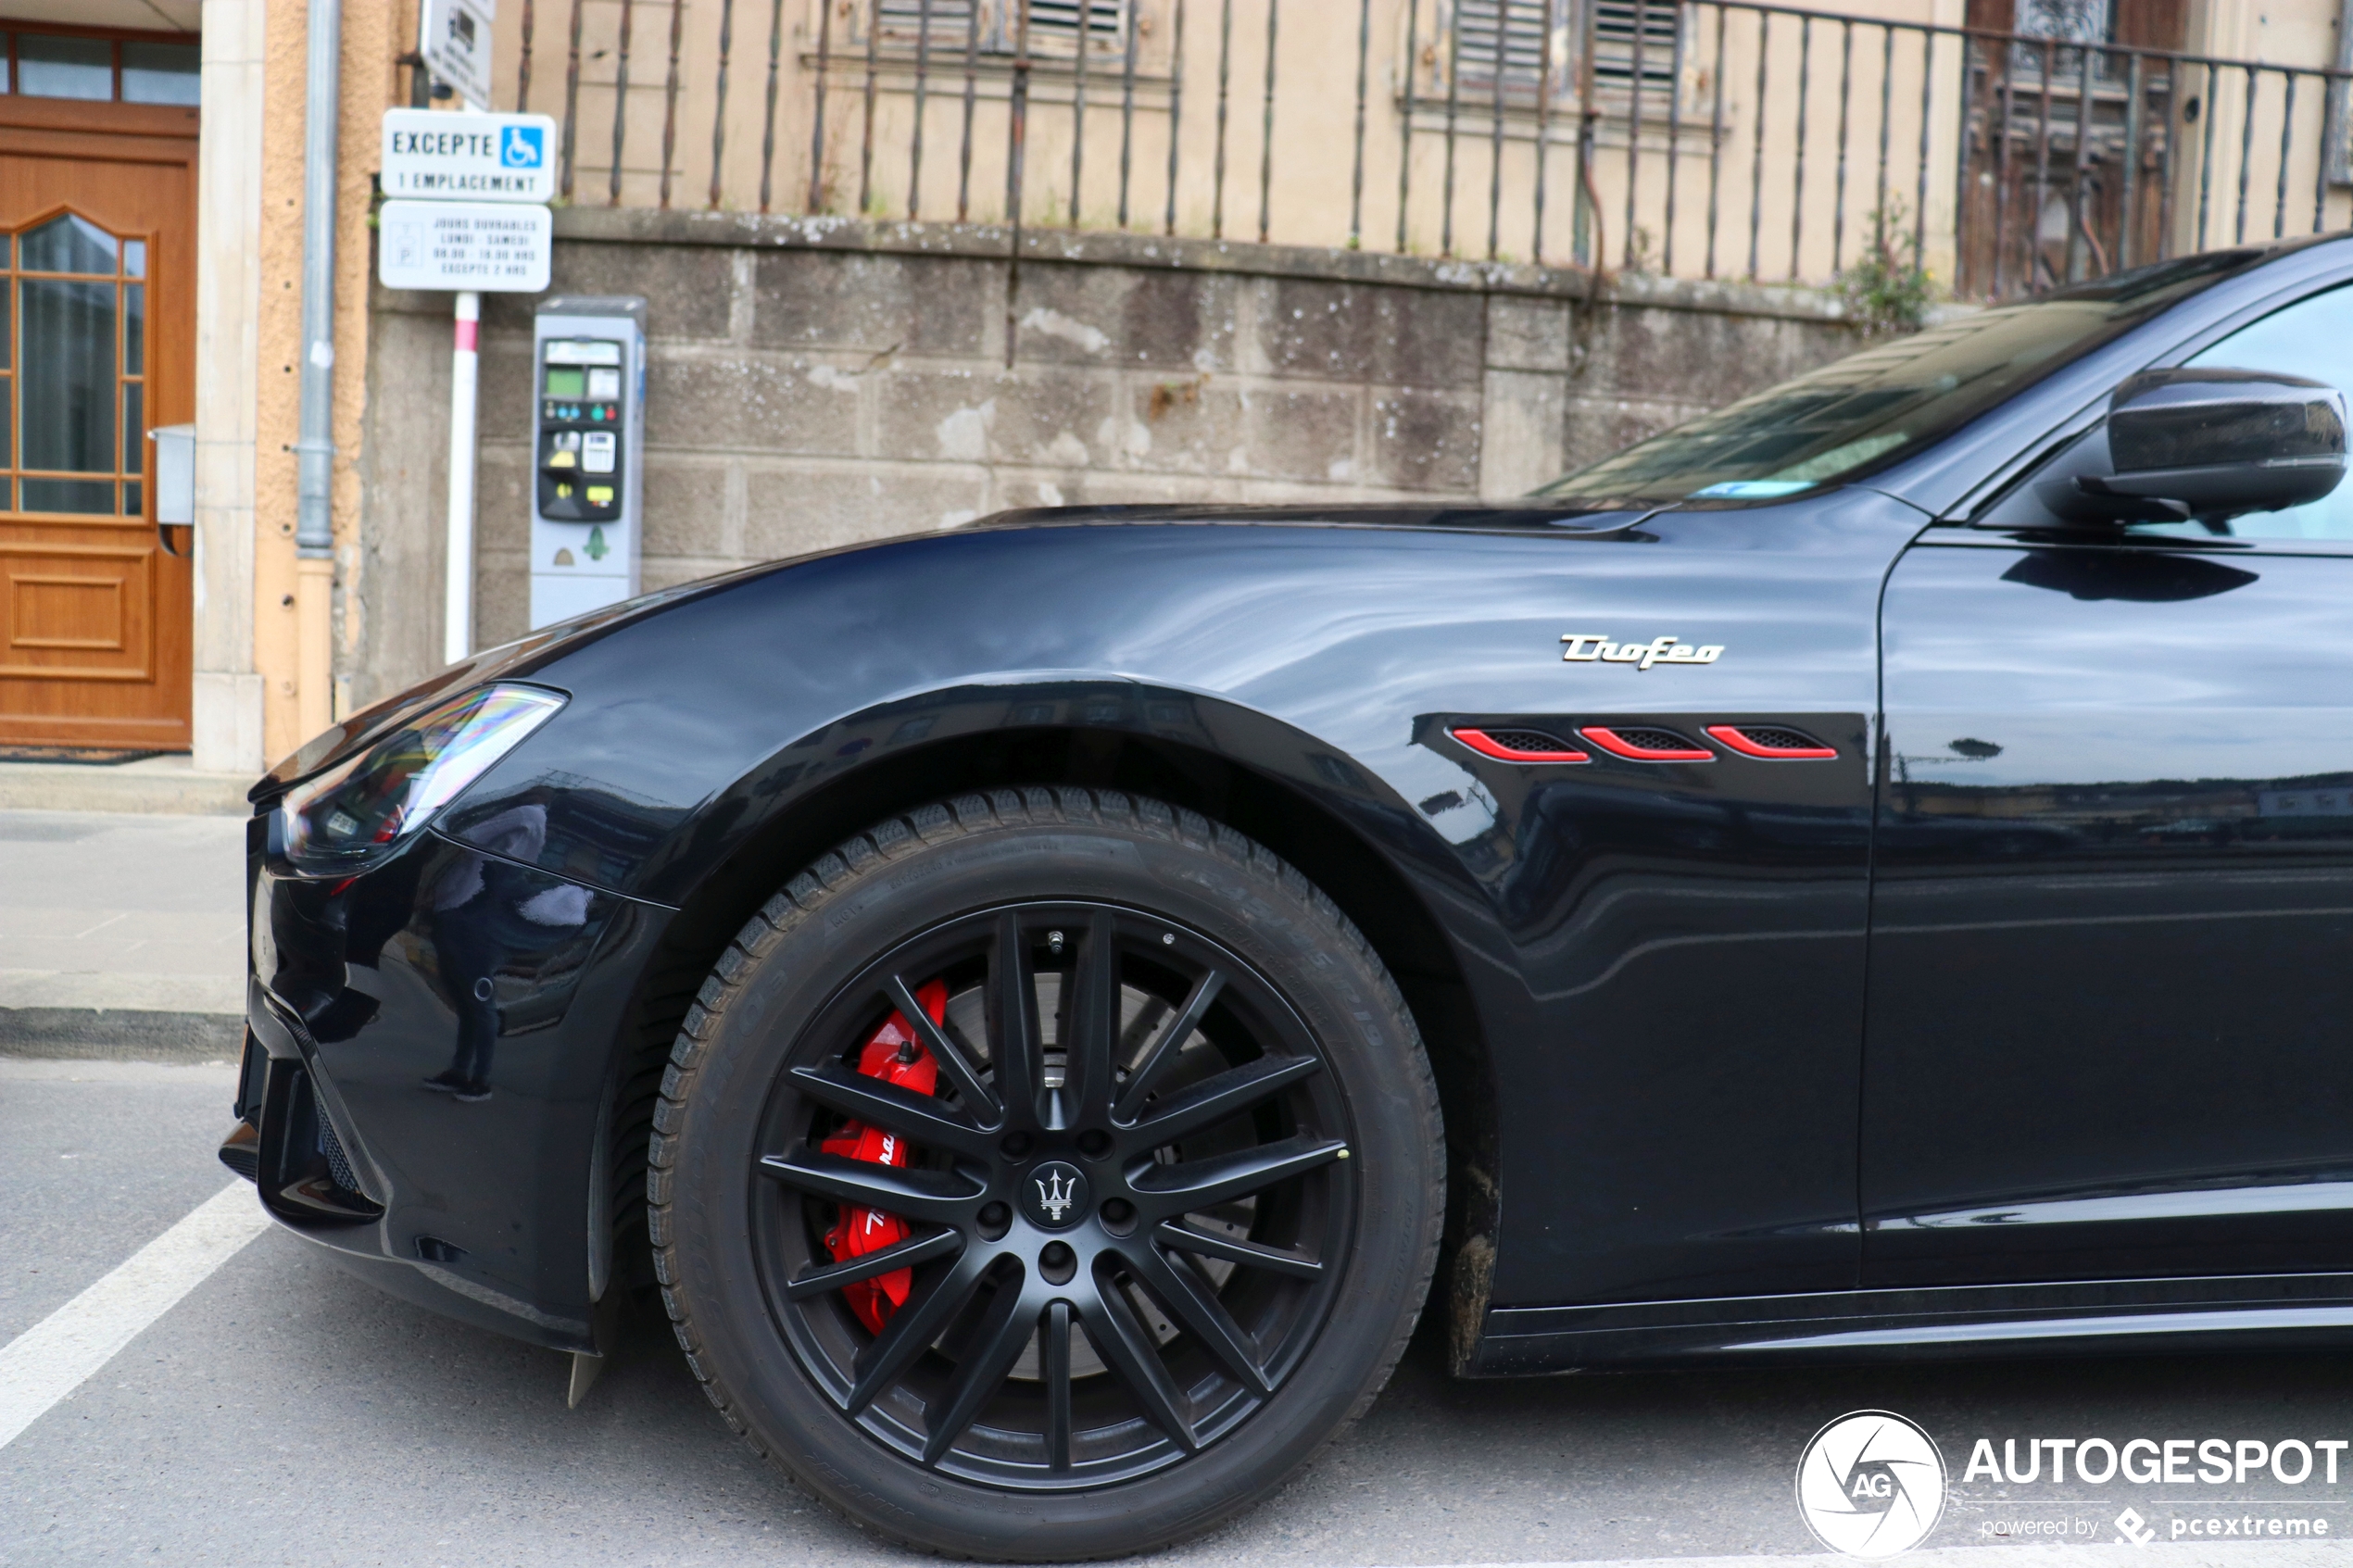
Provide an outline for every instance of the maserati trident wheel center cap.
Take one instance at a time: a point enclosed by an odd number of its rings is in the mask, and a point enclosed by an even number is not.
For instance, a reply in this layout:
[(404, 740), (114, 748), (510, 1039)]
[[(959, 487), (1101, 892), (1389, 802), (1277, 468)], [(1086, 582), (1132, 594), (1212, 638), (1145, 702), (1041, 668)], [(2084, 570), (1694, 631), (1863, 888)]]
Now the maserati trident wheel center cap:
[(1066, 1228), (1081, 1219), (1090, 1207), (1090, 1190), (1086, 1176), (1076, 1166), (1063, 1160), (1048, 1160), (1032, 1167), (1023, 1178), (1020, 1199), (1024, 1214), (1035, 1226), (1054, 1231)]

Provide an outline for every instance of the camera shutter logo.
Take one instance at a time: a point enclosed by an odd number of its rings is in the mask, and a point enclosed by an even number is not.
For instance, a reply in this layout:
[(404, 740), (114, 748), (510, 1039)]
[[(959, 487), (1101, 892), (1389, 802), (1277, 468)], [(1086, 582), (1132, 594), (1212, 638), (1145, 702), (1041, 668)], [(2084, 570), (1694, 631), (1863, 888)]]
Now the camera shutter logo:
[(1796, 1499), (1801, 1514), (1816, 1537), (1833, 1551), (1866, 1559), (1888, 1558), (1919, 1544), (1934, 1528), (1945, 1501), (1946, 1474), (1940, 1451), (1925, 1431), (1904, 1417), (1887, 1411), (1863, 1411), (1843, 1415), (1818, 1430), (1805, 1449), (1796, 1475)]

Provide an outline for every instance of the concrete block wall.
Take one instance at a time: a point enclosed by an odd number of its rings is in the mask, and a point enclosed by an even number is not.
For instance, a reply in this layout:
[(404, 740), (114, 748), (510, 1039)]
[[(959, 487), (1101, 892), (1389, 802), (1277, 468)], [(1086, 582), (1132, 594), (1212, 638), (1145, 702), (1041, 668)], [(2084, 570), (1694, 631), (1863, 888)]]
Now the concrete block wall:
[[(1324, 251), (1104, 234), (1026, 234), (1016, 276), (1002, 230), (578, 208), (559, 211), (555, 292), (645, 295), (650, 303), (644, 583), (653, 588), (765, 559), (963, 523), (1009, 507), (1117, 502), (1302, 502), (1509, 497), (1680, 420), (1848, 351), (1854, 342), (1834, 304), (1815, 294)], [(379, 291), (373, 295), (361, 548), (346, 568), (341, 644), (354, 705), (394, 692), (438, 664), (449, 297)], [(484, 307), (477, 532), (477, 644), (504, 642), (525, 628), (531, 298), (493, 295)]]

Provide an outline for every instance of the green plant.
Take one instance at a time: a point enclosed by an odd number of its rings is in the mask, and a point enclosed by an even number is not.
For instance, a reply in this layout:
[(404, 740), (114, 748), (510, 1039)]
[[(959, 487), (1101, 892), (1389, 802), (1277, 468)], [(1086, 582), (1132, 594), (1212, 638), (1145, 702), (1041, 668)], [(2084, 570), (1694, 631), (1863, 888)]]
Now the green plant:
[(1903, 335), (1920, 330), (1927, 310), (1938, 295), (1931, 277), (1919, 261), (1919, 247), (1904, 201), (1892, 196), (1885, 207), (1874, 210), (1868, 220), (1871, 240), (1863, 257), (1837, 275), (1832, 290), (1843, 301), (1854, 322), (1866, 338)]

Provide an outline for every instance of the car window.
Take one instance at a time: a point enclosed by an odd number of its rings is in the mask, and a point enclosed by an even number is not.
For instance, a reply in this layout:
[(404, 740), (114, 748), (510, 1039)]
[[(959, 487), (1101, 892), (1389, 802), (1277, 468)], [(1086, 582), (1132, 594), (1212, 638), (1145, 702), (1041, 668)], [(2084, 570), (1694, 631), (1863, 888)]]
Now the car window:
[(2142, 268), (2029, 303), (1979, 312), (1862, 352), (1687, 422), (1561, 479), (1533, 494), (1547, 500), (1610, 507), (1694, 499), (1732, 501), (1782, 496), (1860, 477), (1942, 436), (2182, 299), (2260, 257), (2261, 251), (2218, 251)]
[[(2205, 349), (2186, 362), (2191, 366), (2255, 370), (2286, 373), (2328, 383), (2353, 398), (2353, 284), (2304, 298), (2254, 322)], [(2227, 524), (2230, 537), (2353, 541), (2353, 481), (2321, 500), (2279, 511), (2240, 516)], [(2137, 525), (2135, 534), (2211, 536), (2196, 523)]]

